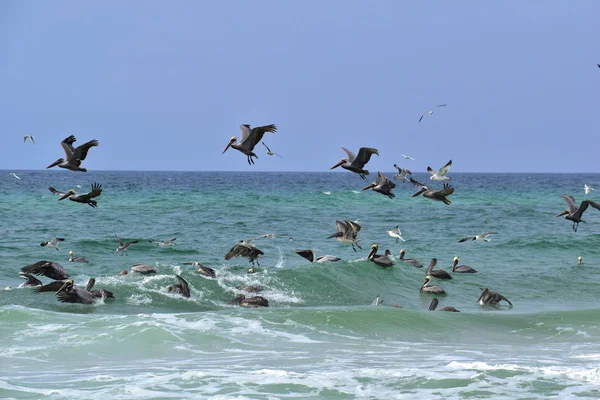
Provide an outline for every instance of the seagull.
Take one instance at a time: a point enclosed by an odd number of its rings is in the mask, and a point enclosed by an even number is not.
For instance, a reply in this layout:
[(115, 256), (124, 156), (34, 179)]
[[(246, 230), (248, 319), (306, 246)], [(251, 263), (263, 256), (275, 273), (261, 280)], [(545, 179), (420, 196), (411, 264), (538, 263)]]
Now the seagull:
[(452, 160), (450, 160), (450, 161), (437, 171), (433, 170), (430, 166), (427, 167), (427, 171), (433, 176), (430, 176), (430, 180), (439, 180), (444, 181), (449, 180), (452, 178), (446, 176), (448, 172), (448, 171), (452, 164)]
[(160, 247), (165, 248), (173, 246), (175, 243), (173, 242), (177, 239), (176, 238), (172, 238), (164, 241), (157, 241), (149, 240), (150, 244), (151, 243), (157, 244)]
[(405, 159), (411, 160), (415, 160), (414, 158), (408, 155), (402, 154), (400, 155)]
[(581, 219), (583, 214), (587, 209), (590, 205), (594, 208), (600, 210), (600, 204), (589, 200), (585, 200), (581, 202), (579, 207), (576, 206), (575, 201), (573, 197), (565, 194), (563, 194), (562, 197), (567, 202), (569, 209), (565, 210), (555, 216), (558, 217), (565, 215), (565, 219), (573, 221), (573, 229), (576, 233), (579, 223), (586, 222)]
[(418, 122), (420, 123), (424, 116), (427, 115), (432, 115), (435, 109), (439, 107), (443, 107), (447, 105), (448, 104), (441, 104), (434, 107), (434, 108), (427, 112), (421, 115), (421, 116)]
[(349, 150), (344, 147), (341, 148), (346, 152), (348, 158), (343, 158), (337, 163), (329, 169), (334, 169), (340, 166), (345, 169), (358, 174), (362, 179), (366, 179), (366, 175), (369, 175), (369, 171), (362, 168), (369, 162), (369, 161), (373, 153), (379, 156), (378, 150), (374, 148), (361, 147), (358, 152), (358, 156)]
[(267, 150), (267, 155), (274, 156), (272, 155), (276, 155), (282, 158), (283, 158), (280, 154), (272, 152), (268, 146), (263, 142), (261, 142), (265, 147)]
[(58, 248), (58, 243), (65, 240), (64, 238), (52, 238), (51, 241), (44, 241), (39, 244), (43, 247), (53, 247), (57, 250), (60, 250), (59, 246)]
[(34, 144), (35, 144), (34, 137), (35, 136), (29, 135), (25, 135), (24, 138), (24, 143), (26, 143), (27, 139), (31, 139), (29, 140)]
[(46, 167), (46, 169), (51, 168), (57, 165), (62, 168), (68, 169), (74, 171), (87, 172), (87, 169), (80, 167), (81, 162), (86, 159), (89, 149), (94, 146), (98, 146), (98, 142), (96, 139), (89, 141), (74, 149), (73, 144), (76, 140), (75, 136), (71, 135), (63, 140), (61, 144), (65, 153), (66, 160), (62, 158), (60, 158), (53, 163)]
[(237, 137), (233, 136), (226, 147), (221, 154), (225, 153), (229, 147), (231, 147), (241, 152), (247, 156), (248, 165), (254, 164), (253, 157), (258, 159), (258, 156), (253, 151), (255, 146), (262, 138), (265, 132), (270, 132), (274, 133), (278, 130), (274, 124), (252, 128), (247, 124), (240, 125), (241, 135), (241, 140), (237, 143)]
[(412, 195), (409, 197), (415, 197), (421, 194), (425, 197), (434, 200), (441, 201), (448, 205), (452, 202), (446, 198), (454, 192), (454, 188), (447, 183), (445, 183), (443, 189), (439, 190), (434, 190), (430, 189), (426, 186), (410, 177), (409, 179), (412, 184), (420, 188)]
[(90, 192), (81, 194), (76, 194), (76, 190), (72, 189), (67, 192), (60, 192), (50, 185), (49, 189), (52, 193), (60, 196), (58, 201), (68, 198), (72, 201), (76, 202), (85, 203), (89, 205), (93, 208), (97, 208), (97, 201), (93, 198), (100, 196), (102, 192), (102, 184), (94, 183), (91, 185), (92, 189)]
[(590, 193), (588, 192), (595, 190), (595, 189), (591, 187), (586, 184), (584, 184), (584, 191), (586, 195)]
[(388, 235), (396, 239), (396, 243), (399, 243), (399, 240), (405, 241), (401, 236), (401, 232), (399, 226), (396, 226), (390, 230), (387, 231)]
[(413, 173), (409, 170), (404, 168), (400, 168), (397, 164), (394, 164), (394, 167), (397, 168), (398, 172), (394, 177), (399, 180), (401, 180), (404, 182), (408, 181), (406, 180), (407, 176), (412, 174)]
[(378, 306), (383, 303), (383, 299), (380, 300), (380, 295), (378, 294), (375, 299), (374, 299), (370, 305), (371, 306)]
[(119, 245), (115, 252), (117, 252), (121, 251), (122, 252), (121, 255), (126, 254), (124, 255), (128, 255), (128, 247), (132, 244), (138, 243), (140, 241), (136, 240), (127, 242), (123, 242), (115, 233), (115, 237), (119, 243)]
[(22, 179), (14, 173), (12, 173), (8, 174), (19, 180)]
[(463, 238), (458, 241), (460, 243), (471, 240), (482, 240), (486, 242), (488, 242), (491, 240), (486, 236), (493, 234), (497, 234), (497, 232), (485, 232), (475, 236), (468, 236)]

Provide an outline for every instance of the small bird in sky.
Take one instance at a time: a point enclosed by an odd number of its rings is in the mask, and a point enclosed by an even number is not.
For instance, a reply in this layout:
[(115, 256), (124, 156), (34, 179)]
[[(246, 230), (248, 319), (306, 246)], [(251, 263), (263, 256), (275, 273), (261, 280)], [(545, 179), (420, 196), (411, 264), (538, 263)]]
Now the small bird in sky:
[(446, 176), (452, 164), (452, 160), (451, 160), (447, 163), (437, 171), (433, 170), (430, 166), (427, 167), (427, 171), (431, 174), (430, 179), (431, 180), (442, 180), (444, 181), (449, 180), (452, 178)]
[(28, 140), (26, 139), (30, 139), (33, 144), (35, 144), (34, 137), (35, 136), (29, 135), (25, 135), (24, 138), (24, 143)]
[(267, 154), (271, 156), (276, 155), (282, 158), (283, 158), (280, 154), (272, 152), (268, 146), (263, 142), (261, 142), (265, 147), (267, 151)]
[(421, 116), (418, 122), (420, 123), (421, 121), (425, 115), (429, 115), (433, 114), (434, 110), (439, 107), (443, 107), (447, 105), (448, 104), (441, 104), (434, 107), (434, 108), (427, 112), (421, 115)]
[(586, 195), (590, 193), (588, 192), (595, 190), (595, 189), (591, 187), (586, 184), (584, 184), (584, 191)]
[(8, 174), (19, 180), (22, 179), (14, 173), (12, 173)]
[(402, 154), (400, 155), (405, 159), (411, 160), (415, 160), (414, 158), (408, 155)]

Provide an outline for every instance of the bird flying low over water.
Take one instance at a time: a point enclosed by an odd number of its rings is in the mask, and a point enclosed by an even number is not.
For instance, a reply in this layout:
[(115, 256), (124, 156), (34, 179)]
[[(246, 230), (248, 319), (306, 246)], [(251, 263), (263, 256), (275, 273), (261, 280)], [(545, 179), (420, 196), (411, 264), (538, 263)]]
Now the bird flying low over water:
[(21, 268), (21, 272), (26, 274), (43, 275), (49, 278), (56, 280), (63, 280), (69, 278), (69, 275), (62, 265), (58, 263), (43, 260)]
[(558, 217), (565, 215), (565, 219), (569, 220), (573, 222), (573, 229), (576, 233), (580, 222), (586, 222), (582, 218), (583, 213), (585, 212), (590, 205), (594, 208), (600, 210), (600, 204), (589, 200), (585, 200), (581, 202), (579, 208), (575, 203), (574, 197), (564, 194), (562, 196), (567, 203), (569, 208), (560, 213), (555, 216)]
[(267, 152), (266, 154), (271, 156), (276, 155), (282, 158), (282, 156), (280, 154), (272, 152), (268, 146), (263, 142), (261, 142), (265, 148), (266, 148)]
[(398, 172), (394, 177), (399, 180), (401, 180), (404, 182), (408, 181), (407, 180), (407, 176), (412, 174), (413, 173), (409, 170), (404, 168), (400, 168), (397, 164), (394, 164), (394, 166), (398, 171)]
[(315, 251), (311, 249), (307, 249), (305, 250), (295, 250), (295, 254), (296, 253), (311, 262), (323, 263), (324, 262), (335, 262), (341, 260), (341, 258), (335, 256), (329, 255), (325, 255), (317, 257), (316, 258)]
[(97, 201), (93, 198), (100, 196), (102, 193), (102, 185), (94, 182), (91, 186), (92, 190), (90, 192), (81, 194), (76, 194), (76, 190), (72, 189), (67, 192), (60, 192), (50, 185), (49, 190), (54, 194), (59, 195), (58, 202), (66, 198), (72, 201), (81, 203), (85, 203), (89, 205), (93, 208), (97, 208)]
[(39, 244), (43, 247), (53, 247), (57, 250), (60, 250), (59, 246), (58, 248), (58, 243), (63, 241), (66, 239), (62, 238), (52, 238), (51, 241), (44, 241)]
[(42, 282), (29, 273), (20, 273), (20, 278), (25, 279), (25, 282), (21, 283), (18, 287), (33, 287), (42, 286)]
[(394, 261), (391, 258), (391, 252), (388, 250), (385, 251), (385, 255), (377, 255), (378, 246), (375, 242), (372, 246), (367, 257), (367, 259), (371, 261), (377, 265), (383, 267), (389, 267), (394, 265)]
[(396, 194), (392, 193), (392, 189), (397, 185), (388, 178), (384, 176), (381, 172), (378, 172), (376, 181), (370, 184), (362, 189), (363, 190), (373, 189), (372, 190), (387, 196), (390, 198), (394, 198)]
[(446, 104), (441, 104), (434, 107), (434, 108), (423, 114), (421, 116), (418, 122), (420, 123), (424, 116), (427, 115), (432, 115), (435, 109), (439, 107), (444, 107), (448, 105)]
[(352, 221), (348, 220), (343, 221), (336, 220), (336, 232), (326, 238), (334, 238), (342, 243), (346, 243), (351, 244), (354, 251), (357, 251), (355, 246), (362, 249), (358, 242), (360, 239), (357, 238), (357, 234), (362, 229), (360, 225)]
[(247, 241), (242, 240), (237, 243), (227, 252), (225, 256), (225, 260), (229, 260), (232, 258), (239, 256), (246, 258), (254, 265), (255, 261), (258, 266), (260, 266), (258, 259), (259, 255), (264, 255), (264, 252), (259, 249), (251, 243), (251, 240)]
[(440, 201), (444, 202), (444, 204), (448, 205), (452, 202), (446, 198), (450, 195), (455, 191), (453, 187), (446, 183), (444, 185), (443, 189), (439, 190), (433, 190), (428, 188), (428, 187), (410, 177), (410, 182), (414, 185), (420, 188), (412, 195), (409, 197), (415, 197), (421, 194), (425, 197), (433, 200)]
[(14, 173), (12, 173), (8, 174), (19, 180), (22, 179)]
[(216, 274), (215, 269), (205, 266), (202, 264), (198, 262), (184, 262), (183, 265), (191, 265), (198, 269), (196, 272), (203, 275), (207, 276), (211, 278), (216, 278)]
[(188, 282), (179, 275), (176, 274), (175, 277), (177, 278), (178, 282), (177, 284), (167, 286), (167, 290), (168, 292), (173, 293), (180, 294), (185, 297), (188, 298), (190, 297), (190, 291), (189, 287)]
[(369, 161), (373, 153), (379, 156), (378, 150), (374, 148), (361, 147), (358, 152), (358, 156), (346, 148), (342, 147), (342, 149), (346, 152), (348, 157), (342, 159), (337, 163), (329, 169), (334, 169), (340, 166), (345, 169), (358, 174), (362, 179), (366, 179), (366, 175), (369, 175), (369, 171), (362, 168), (369, 162)]
[(35, 143), (34, 136), (30, 135), (25, 135), (24, 138), (24, 142), (25, 144), (28, 138), (34, 145)]
[(584, 191), (586, 195), (590, 193), (588, 192), (595, 190), (595, 189), (591, 187), (586, 184), (584, 184)]
[(223, 151), (222, 154), (226, 152), (229, 147), (231, 147), (241, 152), (247, 156), (248, 165), (254, 164), (253, 157), (258, 159), (258, 156), (253, 151), (256, 144), (260, 142), (266, 131), (274, 133), (278, 130), (274, 124), (252, 128), (247, 124), (240, 125), (241, 135), (241, 140), (237, 143), (237, 137), (233, 136), (226, 147)]
[(432, 180), (450, 180), (451, 178), (446, 176), (452, 164), (452, 160), (450, 160), (450, 161), (437, 171), (433, 170), (430, 166), (427, 167), (427, 171), (431, 174), (432, 174), (429, 179)]
[(502, 300), (506, 301), (510, 305), (511, 309), (514, 305), (505, 297), (499, 293), (490, 291), (488, 288), (481, 288), (482, 292), (476, 302), (483, 306), (484, 305), (494, 305), (498, 304)]
[(91, 147), (100, 145), (96, 139), (95, 139), (85, 143), (74, 149), (73, 144), (76, 140), (75, 136), (71, 135), (62, 141), (61, 144), (65, 152), (65, 158), (59, 158), (58, 160), (46, 167), (47, 169), (58, 165), (59, 167), (75, 171), (87, 172), (87, 169), (80, 167), (81, 162), (86, 159), (88, 152)]
[(396, 239), (396, 243), (398, 243), (400, 239), (401, 240), (404, 242), (406, 241), (401, 237), (401, 232), (399, 226), (396, 226), (390, 230), (387, 231), (388, 235)]
[(91, 304), (102, 298), (114, 298), (114, 295), (109, 291), (103, 289), (97, 290), (92, 290), (95, 283), (95, 279), (91, 277), (85, 289), (79, 287), (74, 284), (73, 280), (67, 280), (59, 290), (55, 294), (59, 301), (66, 303)]
[[(437, 298), (433, 298), (430, 304), (429, 309), (431, 311), (435, 311), (438, 305), (439, 301)], [(459, 310), (453, 307), (449, 306), (446, 306), (441, 309), (438, 311), (455, 312), (460, 312)]]
[(121, 255), (126, 254), (124, 255), (128, 255), (128, 247), (133, 244), (139, 243), (139, 240), (135, 240), (126, 242), (122, 241), (115, 233), (115, 237), (119, 243), (118, 248), (117, 246), (116, 252), (122, 251)]
[(475, 236), (468, 236), (463, 238), (458, 241), (460, 243), (472, 240), (476, 241), (477, 240), (481, 240), (485, 242), (487, 242), (491, 240), (486, 236), (493, 234), (497, 234), (497, 232), (485, 232)]
[(149, 242), (157, 245), (160, 247), (165, 248), (173, 246), (176, 239), (177, 238), (172, 238), (167, 240), (161, 241), (149, 240)]

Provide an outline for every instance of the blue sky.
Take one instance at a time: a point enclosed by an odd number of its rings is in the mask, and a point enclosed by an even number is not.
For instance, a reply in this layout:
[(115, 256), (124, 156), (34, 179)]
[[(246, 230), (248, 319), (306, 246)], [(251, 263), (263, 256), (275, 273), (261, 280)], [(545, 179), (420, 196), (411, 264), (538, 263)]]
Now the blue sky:
[[(344, 156), (341, 145), (355, 151), (361, 146), (378, 148), (381, 153), (366, 166), (370, 170), (392, 171), (394, 163), (423, 173), (429, 163), (435, 170), (453, 158), (452, 172), (600, 172), (599, 152), (600, 92), (599, 1), (524, 1), (502, 2), (472, 1), (281, 1), (0, 1), (0, 169), (42, 169), (62, 155), (60, 140), (73, 133), (80, 143), (95, 138), (101, 141), (82, 165), (95, 170), (151, 170), (326, 171)], [(232, 135), (239, 136), (239, 124), (255, 125), (277, 124), (278, 133), (265, 135), (264, 142), (285, 158), (269, 157), (259, 147), (256, 165), (248, 166), (245, 155), (233, 150), (220, 154)], [(420, 114), (441, 103), (449, 104), (418, 124)], [(35, 135), (37, 145), (23, 144), (25, 134)], [(412, 155), (416, 161), (402, 161), (401, 153)]]

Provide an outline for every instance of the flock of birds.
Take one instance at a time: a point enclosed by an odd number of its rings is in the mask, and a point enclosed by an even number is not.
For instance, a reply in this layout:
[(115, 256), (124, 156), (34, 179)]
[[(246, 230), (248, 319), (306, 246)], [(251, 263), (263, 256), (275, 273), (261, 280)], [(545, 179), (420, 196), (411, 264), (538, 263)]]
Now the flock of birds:
[[(104, 289), (93, 289), (96, 280), (91, 277), (85, 288), (76, 286), (65, 269), (60, 263), (43, 260), (21, 268), (21, 277), (26, 280), (21, 287), (34, 287), (36, 292), (54, 292), (59, 302), (91, 304), (100, 299), (114, 299), (113, 293)], [(454, 188), (447, 182), (452, 179), (448, 175), (452, 164), (451, 159), (437, 171), (428, 166), (429, 181), (444, 181), (442, 188), (431, 188), (411, 177), (412, 171), (394, 164), (398, 172), (394, 177), (399, 181), (411, 183), (418, 188), (410, 197), (421, 196), (450, 205), (448, 197), (454, 193)], [(265, 133), (274, 133), (278, 130), (274, 124), (256, 127), (245, 124), (240, 126), (241, 138), (232, 137), (222, 153), (226, 152), (230, 147), (244, 154), (250, 166), (259, 158), (253, 149), (261, 141), (269, 156), (281, 156), (270, 149), (262, 140)], [(91, 148), (100, 145), (95, 138), (75, 148), (76, 137), (72, 135), (60, 142), (66, 156), (45, 167), (50, 168), (55, 166), (77, 172), (87, 172), (81, 165)], [(431, 283), (432, 278), (443, 280), (452, 279), (452, 273), (478, 273), (468, 265), (458, 265), (460, 257), (455, 257), (450, 272), (435, 268), (438, 260), (433, 257), (425, 273), (425, 278), (420, 288), (420, 292), (443, 296), (447, 292), (440, 286)], [(379, 156), (379, 150), (362, 146), (356, 154), (346, 148), (341, 148), (347, 155), (329, 169), (340, 167), (356, 174), (364, 180), (370, 173), (365, 167), (373, 155)], [(276, 234), (266, 234), (237, 242), (225, 255), (225, 261), (239, 256), (245, 258), (253, 265), (247, 273), (255, 273), (254, 264), (259, 265), (259, 257), (265, 253), (256, 247), (254, 240), (262, 238), (274, 238)], [(346, 220), (335, 220), (336, 232), (327, 237), (351, 246), (355, 252), (362, 248), (358, 236), (362, 226), (356, 221)], [(94, 208), (98, 206), (97, 198), (102, 195), (102, 184), (92, 182), (90, 192), (78, 193), (73, 189), (63, 192), (50, 186), (49, 191), (58, 196), (58, 201), (68, 199), (75, 202), (87, 204)], [(569, 207), (558, 214), (573, 223), (572, 229), (576, 232), (585, 211), (591, 206), (600, 211), (600, 204), (590, 200), (583, 200), (578, 206), (572, 196), (563, 193), (563, 198)], [(361, 190), (372, 190), (391, 198), (395, 197), (393, 190), (397, 185), (379, 171), (375, 180)], [(378, 255), (378, 245), (374, 242), (365, 258), (381, 268), (391, 268), (395, 262), (389, 249)], [(258, 295), (249, 297), (240, 293), (229, 303), (249, 307), (269, 307), (268, 299)], [(490, 306), (505, 300), (512, 308), (512, 303), (502, 295), (481, 287), (481, 293), (476, 302), (481, 305)], [(329, 255), (317, 256), (313, 249), (303, 249), (294, 251), (309, 261), (318, 263), (339, 261), (340, 257)], [(168, 292), (190, 297), (190, 284), (179, 275), (175, 275), (177, 282), (166, 288)], [(183, 264), (194, 266), (199, 273), (209, 278), (216, 278), (216, 270), (197, 262)], [(139, 242), (138, 240), (124, 241), (115, 235), (118, 245), (116, 251), (126, 256), (130, 246)], [(155, 268), (146, 264), (134, 264), (131, 268), (131, 273), (152, 274), (157, 272)], [(464, 237), (458, 242), (475, 241), (489, 242), (489, 236), (497, 232), (485, 232), (478, 235)], [(417, 260), (406, 258), (403, 248), (397, 261), (418, 268), (425, 266)], [(238, 289), (248, 292), (257, 293), (265, 289), (259, 285), (242, 285)], [(398, 243), (402, 238), (399, 225), (386, 232)], [(64, 238), (54, 238), (49, 241), (42, 242), (41, 246), (58, 248)], [(161, 241), (149, 241), (161, 247), (171, 247), (177, 238)], [(75, 257), (70, 250), (69, 262), (89, 262), (85, 257)], [(33, 275), (42, 275), (54, 280), (46, 285)], [(435, 109), (446, 106), (441, 104), (420, 116), (419, 124), (426, 115), (432, 115)], [(435, 296), (430, 305), (430, 310), (436, 310), (439, 300)], [(383, 302), (378, 295), (371, 305), (378, 306)], [(36, 144), (34, 137), (28, 134), (24, 139)], [(453, 307), (445, 306), (441, 311), (459, 311)], [(584, 190), (586, 195), (595, 189), (585, 185)], [(411, 156), (402, 154), (403, 159), (414, 160)], [(120, 275), (129, 274), (125, 269)]]

